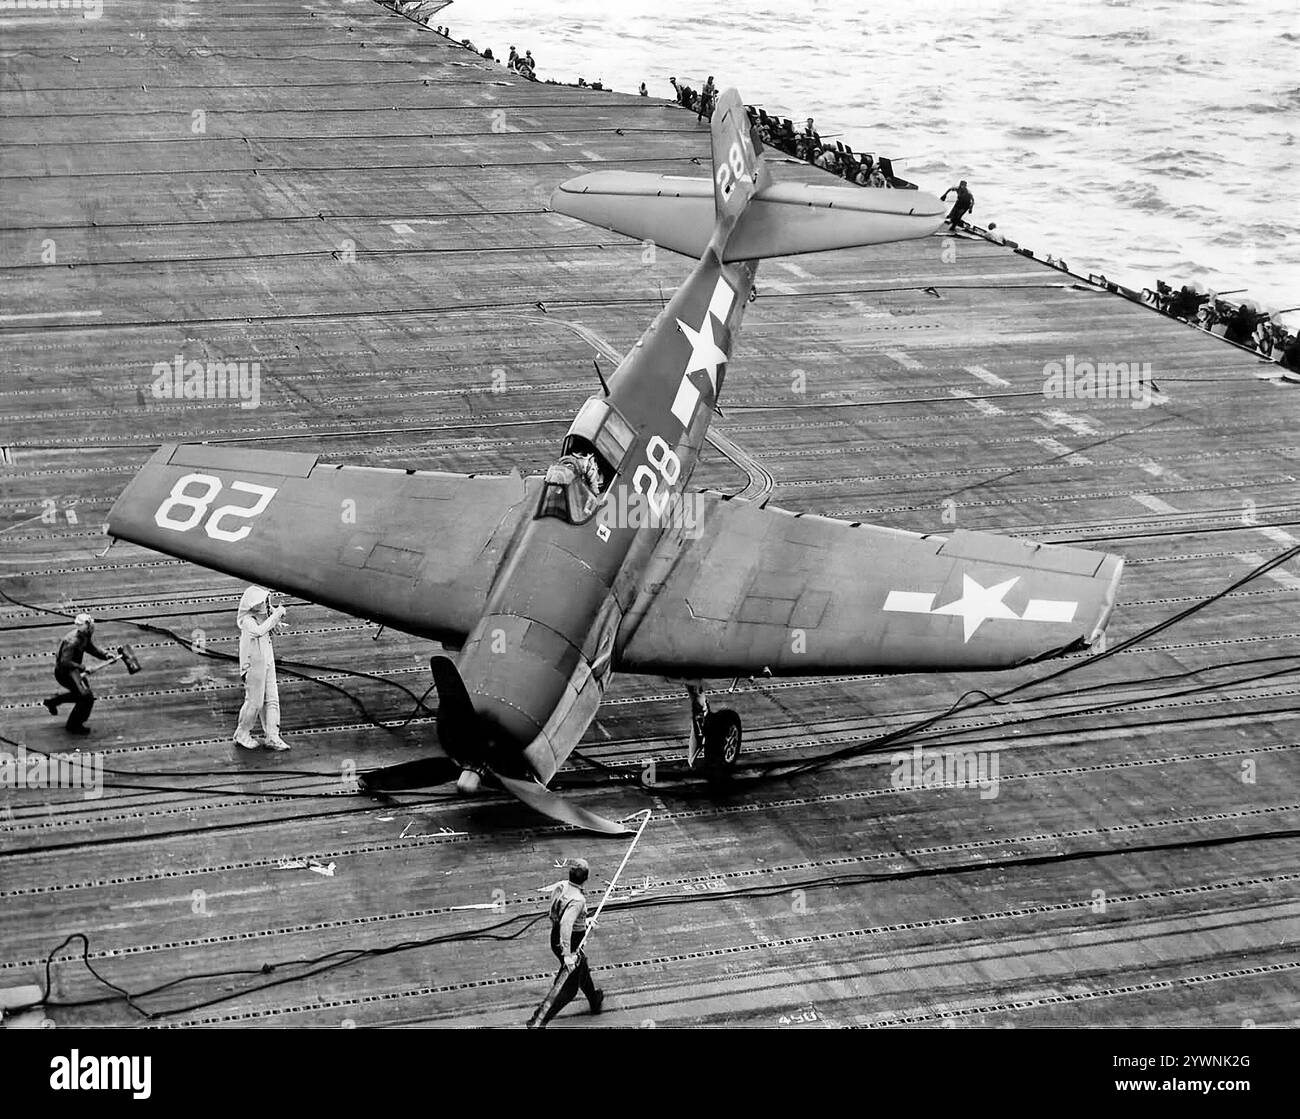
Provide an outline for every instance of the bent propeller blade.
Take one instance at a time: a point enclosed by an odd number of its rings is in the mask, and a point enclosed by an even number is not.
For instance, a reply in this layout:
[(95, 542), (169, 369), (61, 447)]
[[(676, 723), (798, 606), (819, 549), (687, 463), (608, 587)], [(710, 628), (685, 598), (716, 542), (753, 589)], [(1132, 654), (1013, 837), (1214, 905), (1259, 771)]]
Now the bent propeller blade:
[(534, 781), (507, 777), (494, 771), (493, 775), (508, 792), (532, 809), (550, 818), (580, 829), (612, 836), (625, 836), (634, 834), (634, 830), (578, 806)]

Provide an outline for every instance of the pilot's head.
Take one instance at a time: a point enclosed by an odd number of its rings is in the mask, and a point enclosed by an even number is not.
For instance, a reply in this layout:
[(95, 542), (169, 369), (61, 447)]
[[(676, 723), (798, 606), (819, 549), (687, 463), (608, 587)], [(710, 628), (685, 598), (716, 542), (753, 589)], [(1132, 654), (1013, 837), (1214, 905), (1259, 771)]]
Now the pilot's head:
[(578, 858), (572, 858), (567, 860), (569, 881), (574, 884), (580, 886), (586, 882), (589, 876), (589, 865), (586, 859)]

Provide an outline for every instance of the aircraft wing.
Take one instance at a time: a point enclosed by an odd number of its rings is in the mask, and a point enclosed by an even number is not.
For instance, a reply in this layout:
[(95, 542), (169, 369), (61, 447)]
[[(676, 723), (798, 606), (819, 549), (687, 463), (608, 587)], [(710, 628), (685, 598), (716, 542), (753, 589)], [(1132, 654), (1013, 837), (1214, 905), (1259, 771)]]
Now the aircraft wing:
[(1123, 561), (1117, 556), (970, 531), (925, 535), (745, 504), (704, 494), (704, 513), (697, 525), (676, 528), (661, 540), (644, 592), (626, 616), (615, 651), (618, 670), (690, 679), (771, 672), (776, 675), (1006, 668), (1090, 644), (1101, 634), (1112, 610)]
[(480, 617), (490, 587), (511, 538), (536, 506), (539, 481), (518, 475), (483, 476), (324, 464), (315, 455), (202, 444), (163, 445), (129, 484), (110, 511), (107, 528), (110, 535), (410, 633), (452, 643), (463, 639)]

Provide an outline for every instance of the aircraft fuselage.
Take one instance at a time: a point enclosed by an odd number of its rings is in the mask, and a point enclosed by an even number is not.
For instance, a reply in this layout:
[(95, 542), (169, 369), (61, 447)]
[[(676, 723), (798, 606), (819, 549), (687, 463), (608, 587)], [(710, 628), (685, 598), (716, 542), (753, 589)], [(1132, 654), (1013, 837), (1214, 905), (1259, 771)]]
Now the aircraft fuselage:
[(535, 516), (528, 524), (492, 589), (485, 613), (464, 644), (456, 663), (487, 735), (488, 763), (500, 772), (548, 781), (590, 724), (611, 677), (612, 652), (622, 620), (644, 588), (646, 571), (663, 537), (695, 531), (686, 487), (698, 462), (725, 373), (725, 365), (753, 286), (756, 261), (721, 265), (711, 248), (612, 376), (607, 404), (629, 425), (634, 437), (593, 515), (576, 524), (554, 516)]

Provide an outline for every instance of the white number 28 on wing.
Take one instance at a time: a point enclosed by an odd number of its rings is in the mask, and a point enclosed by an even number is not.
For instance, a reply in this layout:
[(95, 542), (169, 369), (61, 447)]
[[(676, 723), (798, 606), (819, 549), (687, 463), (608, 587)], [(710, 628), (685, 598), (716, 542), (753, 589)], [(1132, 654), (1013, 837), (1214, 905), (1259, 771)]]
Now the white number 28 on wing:
[[(203, 521), (209, 507), (222, 488), (221, 480), (209, 474), (192, 473), (179, 478), (154, 515), (155, 523), (160, 527), (179, 532), (188, 531)], [(258, 495), (253, 506), (222, 505), (207, 516), (204, 528), (210, 538), (234, 543), (245, 538), (251, 532), (251, 525), (245, 524), (235, 529), (220, 527), (223, 520), (233, 518), (251, 519), (264, 511), (278, 489), (236, 480), (229, 487), (235, 491)], [(176, 510), (182, 510), (182, 515), (176, 516)]]

